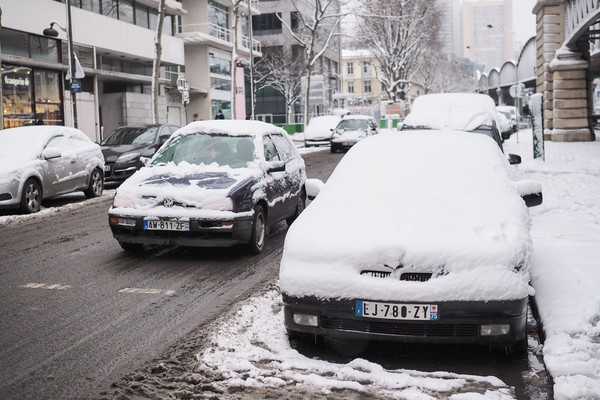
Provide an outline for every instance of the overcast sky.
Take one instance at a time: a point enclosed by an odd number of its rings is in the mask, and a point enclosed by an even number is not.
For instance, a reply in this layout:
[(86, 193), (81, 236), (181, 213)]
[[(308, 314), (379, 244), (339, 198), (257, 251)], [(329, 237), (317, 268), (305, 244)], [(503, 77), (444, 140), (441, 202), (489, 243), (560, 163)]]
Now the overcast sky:
[(516, 42), (524, 43), (531, 37), (535, 35), (535, 30), (536, 20), (535, 15), (531, 12), (537, 0), (513, 0), (513, 25), (515, 32), (515, 38)]

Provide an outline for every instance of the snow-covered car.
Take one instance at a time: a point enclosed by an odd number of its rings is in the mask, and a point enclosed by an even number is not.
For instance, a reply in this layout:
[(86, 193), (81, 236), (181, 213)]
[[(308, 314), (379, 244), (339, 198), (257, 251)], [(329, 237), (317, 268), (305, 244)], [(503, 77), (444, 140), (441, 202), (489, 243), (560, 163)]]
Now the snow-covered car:
[(175, 125), (167, 124), (162, 125), (151, 125), (129, 126), (120, 127), (111, 132), (107, 137), (102, 140), (100, 144), (105, 160), (105, 183), (120, 183), (135, 173), (135, 172), (143, 166), (142, 157), (149, 158), (153, 156), (160, 147), (179, 127)]
[(513, 106), (497, 106), (496, 109), (499, 117), (504, 116), (507, 121), (508, 127), (505, 131), (502, 132), (503, 139), (508, 139), (511, 135), (517, 131), (517, 117), (516, 108)]
[(108, 215), (110, 227), (114, 237), (124, 250), (140, 250), (144, 244), (207, 247), (221, 247), (242, 244), (255, 254), (262, 251), (268, 227), (285, 220), (290, 225), (305, 207), (305, 164), (290, 138), (284, 130), (273, 125), (257, 121), (216, 120), (194, 122), (176, 131), (147, 164), (118, 187)]
[(379, 128), (374, 118), (366, 115), (354, 115), (350, 114), (343, 117), (343, 118), (334, 129), (331, 135), (330, 144), (330, 150), (332, 154), (339, 150), (349, 149), (359, 141), (367, 137), (379, 133)]
[(458, 131), (431, 130), (397, 133), (383, 133), (362, 141), (352, 148), (340, 162), (326, 183), (309, 179), (306, 184), (309, 197), (317, 196), (287, 232), (280, 268), (279, 283), (284, 305), (285, 326), (291, 337), (302, 333), (330, 338), (367, 339), (389, 341), (502, 345), (523, 344), (526, 339), (526, 323), (528, 299), (534, 292), (529, 283), (529, 261), (532, 250), (527, 206), (542, 204), (541, 184), (531, 181), (510, 181), (509, 164), (496, 144), (483, 136)]
[(40, 126), (22, 127), (0, 130), (0, 208), (19, 209), (25, 213), (34, 213), (40, 211), (42, 200), (67, 193), (82, 191), (89, 198), (100, 196), (103, 191), (103, 180), (104, 160), (100, 147), (79, 130), (62, 126)]
[[(411, 111), (404, 120), (401, 130), (404, 131), (417, 129), (450, 130), (458, 130), (482, 134), (492, 138), (503, 151), (503, 141), (500, 130), (501, 126), (493, 99), (488, 95), (473, 93), (437, 93), (418, 96), (412, 104)], [(520, 156), (513, 154), (507, 154), (510, 164), (519, 164), (521, 160)]]
[(329, 145), (333, 129), (336, 127), (341, 120), (341, 117), (332, 115), (326, 116), (319, 116), (311, 118), (304, 131), (304, 142), (306, 147), (325, 145)]

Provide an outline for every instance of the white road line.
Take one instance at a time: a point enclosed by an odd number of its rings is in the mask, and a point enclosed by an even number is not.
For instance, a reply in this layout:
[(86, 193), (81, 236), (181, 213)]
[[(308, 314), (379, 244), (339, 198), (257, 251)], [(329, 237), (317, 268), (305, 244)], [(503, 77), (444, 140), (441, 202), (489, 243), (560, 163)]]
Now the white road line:
[(72, 287), (71, 285), (58, 284), (38, 283), (28, 283), (20, 287), (25, 288), (39, 289), (56, 290), (63, 290), (68, 289)]
[(125, 288), (118, 291), (120, 293), (146, 294), (161, 294), (170, 296), (171, 295), (175, 294), (175, 291), (173, 290), (152, 289), (148, 288)]

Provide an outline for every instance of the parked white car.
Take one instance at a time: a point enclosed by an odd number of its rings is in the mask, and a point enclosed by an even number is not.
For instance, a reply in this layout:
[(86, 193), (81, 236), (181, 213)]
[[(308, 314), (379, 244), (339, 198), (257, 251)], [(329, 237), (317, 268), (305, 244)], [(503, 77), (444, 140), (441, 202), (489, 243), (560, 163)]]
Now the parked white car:
[(40, 126), (22, 127), (0, 130), (0, 208), (14, 208), (26, 213), (38, 212), (44, 199), (72, 192), (83, 191), (87, 198), (100, 196), (103, 191), (103, 183), (104, 159), (99, 145), (93, 142), (80, 130), (62, 126)]
[(336, 127), (341, 120), (341, 117), (333, 115), (328, 116), (319, 116), (311, 118), (304, 131), (304, 139), (305, 147), (329, 145), (333, 129)]
[(331, 137), (330, 150), (332, 154), (339, 150), (346, 150), (350, 148), (359, 141), (367, 137), (379, 133), (379, 128), (374, 118), (366, 115), (355, 115), (351, 114), (343, 117), (343, 118), (334, 129)]
[(348, 151), (326, 183), (307, 181), (308, 195), (317, 197), (288, 230), (280, 266), (279, 283), (284, 305), (285, 326), (291, 336), (314, 336), (385, 341), (443, 343), (474, 343), (486, 345), (525, 345), (528, 299), (534, 290), (529, 284), (529, 260), (533, 249), (527, 207), (542, 204), (541, 185), (530, 181), (513, 182), (509, 177), (509, 164), (496, 144), (483, 135), (447, 130), (426, 130), (381, 134), (361, 141)]

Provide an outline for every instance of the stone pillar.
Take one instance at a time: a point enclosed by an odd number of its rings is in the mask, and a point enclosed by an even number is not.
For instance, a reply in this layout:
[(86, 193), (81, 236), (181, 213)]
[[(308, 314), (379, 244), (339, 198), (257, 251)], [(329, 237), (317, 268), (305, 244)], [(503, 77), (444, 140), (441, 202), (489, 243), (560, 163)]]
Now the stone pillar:
[(564, 0), (538, 0), (534, 7), (533, 12), (536, 16), (536, 92), (543, 95), (544, 102), (543, 106), (544, 110), (544, 135), (546, 139), (551, 139), (550, 137), (554, 127), (554, 120), (553, 116), (554, 106), (554, 87), (553, 74), (550, 68), (550, 63), (554, 60), (556, 51), (560, 48), (564, 40), (565, 11)]
[(549, 66), (553, 74), (553, 119), (553, 127), (550, 140), (555, 141), (591, 141), (595, 139), (590, 125), (588, 102), (587, 81), (586, 76), (589, 63), (582, 58), (582, 53), (563, 47), (556, 52), (556, 56)]
[(586, 75), (589, 64), (576, 49), (563, 47), (565, 36), (565, 0), (538, 0), (533, 10), (536, 15), (536, 79), (537, 93), (542, 93), (544, 100), (544, 136), (546, 140), (559, 141), (589, 141), (594, 140), (594, 134), (590, 126)]

